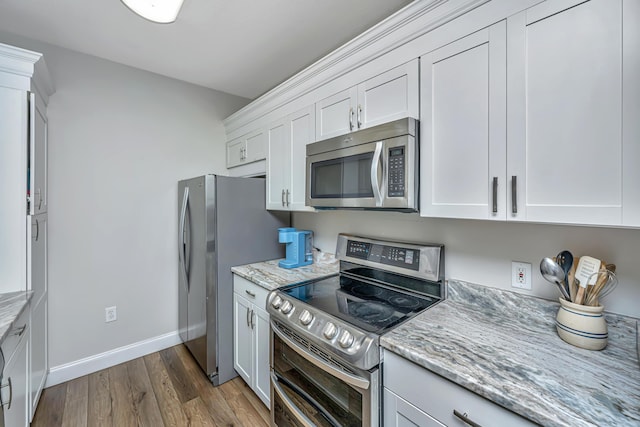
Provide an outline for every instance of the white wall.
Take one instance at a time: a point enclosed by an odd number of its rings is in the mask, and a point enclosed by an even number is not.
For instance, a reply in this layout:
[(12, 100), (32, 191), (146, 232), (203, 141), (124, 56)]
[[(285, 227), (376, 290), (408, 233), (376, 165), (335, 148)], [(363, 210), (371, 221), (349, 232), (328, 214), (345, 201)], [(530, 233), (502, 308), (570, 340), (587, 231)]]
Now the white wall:
[[(56, 93), (51, 97), (48, 110), (49, 126), (49, 353), (52, 368), (165, 334), (178, 333), (177, 221), (177, 180), (207, 173), (226, 173), (223, 119), (246, 104), (249, 100), (174, 80), (82, 54), (0, 33), (0, 42), (43, 52), (56, 86)], [(117, 305), (118, 321), (108, 324), (104, 322), (104, 308)]]
[(295, 228), (314, 230), (315, 245), (324, 251), (335, 253), (336, 235), (341, 232), (409, 241), (445, 243), (445, 278), (453, 278), (483, 285), (517, 291), (511, 287), (511, 260), (532, 263), (532, 290), (520, 292), (549, 299), (557, 299), (559, 295), (556, 287), (543, 279), (539, 271), (539, 263), (544, 256), (556, 256), (561, 250), (568, 249), (576, 256), (591, 255), (617, 265), (618, 276), (620, 283), (616, 290), (602, 301), (608, 311), (640, 318), (640, 229), (618, 229), (462, 220), (421, 218), (416, 214), (390, 213), (364, 211), (326, 211), (315, 213), (297, 213), (292, 217)]

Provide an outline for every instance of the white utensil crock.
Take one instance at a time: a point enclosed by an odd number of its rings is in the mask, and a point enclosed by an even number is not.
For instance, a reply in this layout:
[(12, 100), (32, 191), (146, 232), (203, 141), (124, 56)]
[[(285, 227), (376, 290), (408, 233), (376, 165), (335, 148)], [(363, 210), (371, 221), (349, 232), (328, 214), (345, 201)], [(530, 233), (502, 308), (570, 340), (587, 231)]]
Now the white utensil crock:
[(558, 334), (564, 341), (578, 347), (590, 350), (602, 350), (607, 346), (608, 338), (608, 330), (606, 321), (603, 314), (604, 307), (602, 305), (595, 307), (576, 304), (561, 298), (559, 300), (561, 305), (556, 318), (556, 326)]

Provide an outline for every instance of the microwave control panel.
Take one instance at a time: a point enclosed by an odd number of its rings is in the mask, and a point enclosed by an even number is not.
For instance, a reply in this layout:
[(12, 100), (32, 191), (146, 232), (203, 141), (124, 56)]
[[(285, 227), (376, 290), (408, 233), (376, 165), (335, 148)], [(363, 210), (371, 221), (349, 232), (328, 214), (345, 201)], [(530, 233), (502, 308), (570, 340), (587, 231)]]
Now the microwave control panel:
[(405, 147), (395, 147), (389, 149), (388, 164), (388, 182), (387, 195), (390, 197), (405, 197)]

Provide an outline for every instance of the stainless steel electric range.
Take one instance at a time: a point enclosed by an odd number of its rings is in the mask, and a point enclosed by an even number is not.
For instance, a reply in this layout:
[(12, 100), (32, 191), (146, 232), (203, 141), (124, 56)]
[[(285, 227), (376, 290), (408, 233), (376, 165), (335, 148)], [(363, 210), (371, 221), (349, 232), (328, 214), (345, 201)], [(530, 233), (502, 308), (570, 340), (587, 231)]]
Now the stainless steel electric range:
[(271, 404), (272, 424), (280, 427), (295, 426), (380, 426), (381, 364), (379, 341), (380, 336), (438, 302), (444, 298), (444, 246), (439, 244), (416, 244), (392, 242), (339, 234), (336, 255), (340, 262), (340, 273), (335, 276), (281, 288), (270, 293), (268, 299), (268, 310), (271, 316)]

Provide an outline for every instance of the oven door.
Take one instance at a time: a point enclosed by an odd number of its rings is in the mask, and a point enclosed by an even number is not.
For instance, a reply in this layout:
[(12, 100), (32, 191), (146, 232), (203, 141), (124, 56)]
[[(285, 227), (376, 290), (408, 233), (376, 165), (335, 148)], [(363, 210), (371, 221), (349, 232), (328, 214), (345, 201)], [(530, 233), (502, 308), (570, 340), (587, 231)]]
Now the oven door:
[(307, 205), (319, 208), (350, 208), (412, 210), (417, 210), (417, 186), (416, 173), (417, 169), (415, 139), (411, 136), (402, 136), (307, 156), (306, 193)]
[[(379, 408), (378, 367), (371, 372), (358, 370), (343, 366), (328, 355), (321, 355), (324, 351), (308, 343), (302, 345), (291, 331), (285, 332), (272, 322), (271, 357), (272, 368), (271, 377), (271, 403), (272, 425), (280, 427), (349, 427), (354, 426), (377, 427), (379, 423)], [(313, 354), (308, 349), (313, 347), (318, 354)]]

